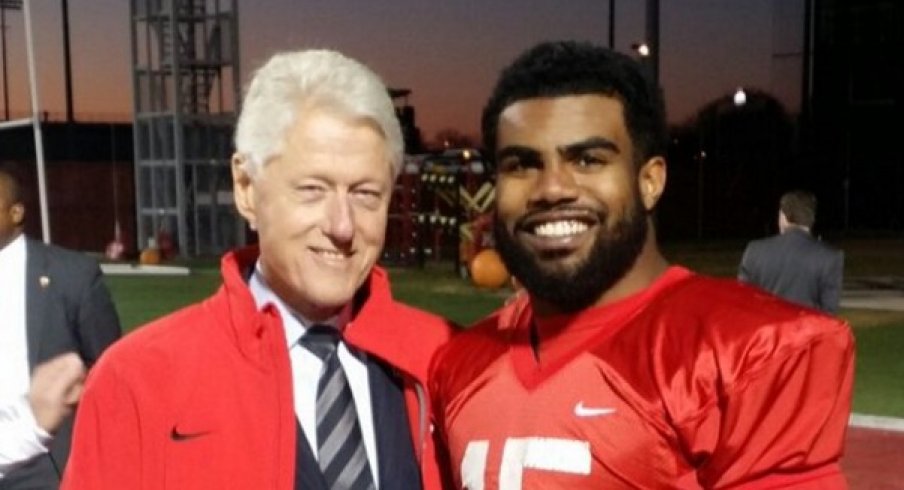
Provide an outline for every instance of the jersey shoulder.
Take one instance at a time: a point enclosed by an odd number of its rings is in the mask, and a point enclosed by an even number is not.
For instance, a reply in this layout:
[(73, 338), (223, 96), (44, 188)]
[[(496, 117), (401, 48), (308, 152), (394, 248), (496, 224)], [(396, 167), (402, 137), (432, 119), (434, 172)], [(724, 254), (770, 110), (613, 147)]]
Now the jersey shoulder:
[(758, 288), (733, 280), (693, 275), (676, 286), (665, 291), (644, 310), (632, 327), (637, 332), (624, 334), (635, 337), (650, 352), (658, 353), (656, 361), (668, 372), (676, 373), (708, 365), (703, 371), (718, 375), (721, 381), (730, 384), (751, 375), (774, 362), (778, 362), (818, 342), (835, 342), (843, 349), (853, 341), (847, 322), (817, 310), (793, 304)]
[(458, 391), (471, 381), (477, 378), (494, 363), (502, 359), (508, 353), (520, 321), (524, 321), (524, 316), (528, 307), (527, 295), (523, 295), (457, 334), (437, 352), (432, 364), (431, 377), (431, 384), (438, 394), (450, 395)]

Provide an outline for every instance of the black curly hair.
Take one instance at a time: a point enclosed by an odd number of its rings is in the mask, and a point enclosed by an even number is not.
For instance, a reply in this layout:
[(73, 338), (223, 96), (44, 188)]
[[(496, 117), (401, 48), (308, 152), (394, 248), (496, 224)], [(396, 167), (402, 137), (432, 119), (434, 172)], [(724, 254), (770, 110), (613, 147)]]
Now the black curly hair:
[(661, 90), (644, 72), (641, 66), (628, 56), (584, 42), (559, 41), (541, 43), (525, 52), (503, 71), (482, 113), (481, 125), (485, 154), (491, 162), (495, 159), (499, 116), (506, 107), (521, 100), (536, 98), (599, 94), (618, 98), (623, 104), (626, 127), (634, 146), (635, 164), (639, 165), (653, 156), (665, 155), (668, 140), (664, 103)]

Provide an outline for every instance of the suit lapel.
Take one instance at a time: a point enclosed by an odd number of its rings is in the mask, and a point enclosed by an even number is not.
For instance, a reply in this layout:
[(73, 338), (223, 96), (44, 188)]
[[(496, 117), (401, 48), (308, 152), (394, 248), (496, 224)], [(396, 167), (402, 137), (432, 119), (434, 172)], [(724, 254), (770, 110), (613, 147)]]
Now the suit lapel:
[(420, 473), (411, 437), (401, 382), (392, 372), (390, 368), (374, 357), (369, 356), (367, 360), (372, 412), (373, 418), (380, 486), (381, 490), (416, 490), (421, 488)]
[(295, 478), (295, 490), (328, 490), (328, 486), (316, 458), (296, 417), (296, 455)]
[(26, 312), (26, 326), (29, 368), (33, 369), (38, 362), (42, 336), (45, 325), (45, 318), (44, 314), (47, 310), (46, 297), (49, 277), (46, 272), (46, 257), (43, 247), (37, 245), (30, 240), (26, 240), (26, 272), (25, 276)]

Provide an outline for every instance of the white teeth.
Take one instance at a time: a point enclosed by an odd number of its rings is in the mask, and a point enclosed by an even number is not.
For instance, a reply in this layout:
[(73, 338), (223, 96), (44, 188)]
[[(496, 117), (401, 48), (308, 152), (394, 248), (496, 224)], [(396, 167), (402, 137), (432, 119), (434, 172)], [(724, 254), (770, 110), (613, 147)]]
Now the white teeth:
[(345, 254), (339, 252), (333, 251), (323, 250), (319, 250), (317, 253), (327, 258), (336, 260), (345, 258)]
[(534, 228), (534, 233), (539, 236), (548, 237), (561, 237), (575, 235), (583, 232), (588, 229), (588, 225), (582, 222), (573, 220), (571, 221), (557, 221), (540, 224)]

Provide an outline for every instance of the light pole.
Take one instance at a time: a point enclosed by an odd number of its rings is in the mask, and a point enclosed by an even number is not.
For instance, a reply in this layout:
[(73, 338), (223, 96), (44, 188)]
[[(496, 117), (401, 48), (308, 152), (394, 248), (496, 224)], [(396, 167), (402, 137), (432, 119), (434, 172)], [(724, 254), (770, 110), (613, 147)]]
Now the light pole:
[(703, 136), (702, 129), (698, 129), (700, 132), (700, 148), (695, 157), (697, 161), (697, 238), (698, 240), (702, 239), (703, 231), (703, 209), (704, 207), (703, 200), (704, 192), (703, 194), (704, 177), (703, 170), (704, 161), (706, 158), (706, 153), (702, 146)]
[(645, 31), (646, 43), (649, 47), (649, 52), (646, 61), (649, 67), (651, 78), (657, 85), (659, 82), (659, 54), (660, 50), (659, 33), (659, 16), (660, 18), (659, 0), (646, 0), (646, 14)]
[(62, 0), (61, 4), (62, 10), (63, 38), (64, 73), (65, 91), (66, 117), (66, 123), (72, 123), (74, 120), (73, 99), (72, 78), (70, 46), (69, 23), (68, 4), (68, 0)]
[(614, 50), (615, 48), (615, 0), (609, 0), (608, 33), (608, 45), (609, 49)]

